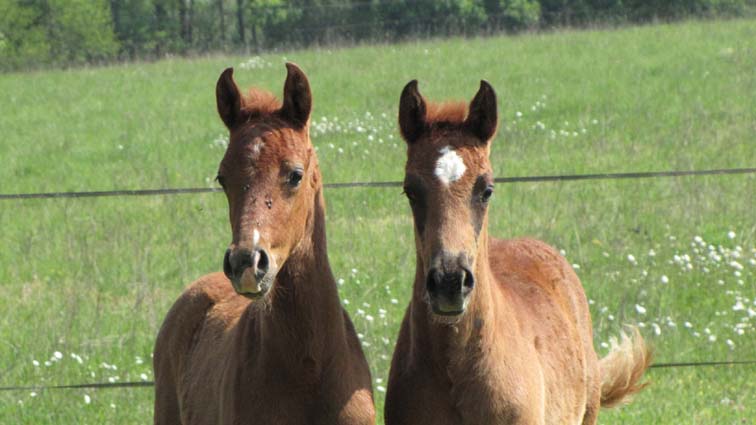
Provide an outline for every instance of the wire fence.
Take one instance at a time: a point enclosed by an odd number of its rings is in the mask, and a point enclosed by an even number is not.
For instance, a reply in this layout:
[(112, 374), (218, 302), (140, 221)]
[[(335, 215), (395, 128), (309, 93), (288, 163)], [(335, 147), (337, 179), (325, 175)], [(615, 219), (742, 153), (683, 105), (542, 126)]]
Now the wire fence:
[[(734, 168), (730, 169), (688, 170), (646, 172), (607, 173), (502, 177), (494, 179), (498, 183), (552, 182), (563, 181), (606, 180), (694, 176), (752, 174), (756, 173), (756, 168)], [(0, 200), (43, 199), (141, 196), (170, 195), (223, 192), (221, 188), (162, 188), (160, 189), (58, 192), (0, 194)], [(0, 387), (0, 392), (15, 391), (33, 391), (63, 389), (101, 389), (124, 388), (145, 388), (154, 386), (154, 381), (136, 381), (132, 382), (103, 382), (54, 385), (10, 386)], [(756, 360), (681, 362), (655, 363), (649, 367), (653, 369), (661, 369), (687, 367), (743, 366), (756, 365)], [(374, 188), (401, 187), (402, 183), (398, 181), (385, 181), (381, 182), (360, 182), (326, 183), (324, 187), (333, 189), (356, 188)]]
[[(115, 383), (107, 382), (55, 385), (21, 386), (14, 386), (0, 387), (0, 392), (15, 391), (35, 391), (65, 389), (102, 389), (125, 388), (145, 388), (154, 386), (154, 381), (135, 381), (133, 382), (119, 382)], [(756, 365), (756, 360), (744, 360), (740, 361), (715, 361), (693, 362), (682, 362), (660, 363), (652, 364), (650, 368), (655, 369), (668, 368), (691, 367), (731, 366), (740, 365)]]
[[(731, 169), (689, 170), (645, 172), (607, 173), (560, 175), (500, 177), (495, 179), (495, 183), (557, 182), (562, 181), (603, 180), (622, 179), (639, 179), (692, 176), (751, 174), (756, 173), (756, 168), (733, 168)], [(170, 195), (222, 192), (220, 188), (205, 187), (207, 188), (168, 188), (125, 190), (91, 191), (51, 192), (30, 193), (0, 194), (0, 200), (41, 199), (80, 198), (105, 197)], [(332, 189), (401, 187), (403, 182), (395, 181), (359, 182), (327, 183), (323, 187)]]

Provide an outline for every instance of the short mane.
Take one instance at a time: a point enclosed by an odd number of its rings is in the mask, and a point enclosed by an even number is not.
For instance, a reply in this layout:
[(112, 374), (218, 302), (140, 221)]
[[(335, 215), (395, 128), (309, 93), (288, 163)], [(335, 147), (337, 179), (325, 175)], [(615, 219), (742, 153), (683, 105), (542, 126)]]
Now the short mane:
[(242, 98), (242, 109), (248, 113), (256, 115), (259, 114), (270, 114), (281, 108), (281, 102), (272, 94), (270, 92), (253, 87), (249, 89), (248, 94)]
[(426, 108), (426, 121), (430, 124), (438, 123), (459, 124), (464, 122), (468, 113), (468, 105), (462, 101), (448, 101), (450, 102), (433, 103), (428, 101)]

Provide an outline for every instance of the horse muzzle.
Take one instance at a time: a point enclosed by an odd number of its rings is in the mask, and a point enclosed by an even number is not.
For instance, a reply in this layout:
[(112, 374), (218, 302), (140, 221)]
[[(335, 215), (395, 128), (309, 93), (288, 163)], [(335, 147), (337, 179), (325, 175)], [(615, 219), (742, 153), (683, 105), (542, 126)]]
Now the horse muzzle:
[(274, 258), (263, 248), (257, 247), (251, 251), (246, 249), (227, 250), (224, 257), (224, 272), (231, 282), (234, 289), (238, 294), (251, 299), (262, 298), (271, 288), (277, 272)]
[(442, 316), (458, 316), (464, 313), (468, 303), (469, 298), (474, 286), (474, 276), (468, 265), (467, 256), (463, 254), (453, 255), (443, 253), (436, 256), (432, 262), (434, 266), (429, 269), (426, 279), (426, 289), (430, 305), (433, 313)]

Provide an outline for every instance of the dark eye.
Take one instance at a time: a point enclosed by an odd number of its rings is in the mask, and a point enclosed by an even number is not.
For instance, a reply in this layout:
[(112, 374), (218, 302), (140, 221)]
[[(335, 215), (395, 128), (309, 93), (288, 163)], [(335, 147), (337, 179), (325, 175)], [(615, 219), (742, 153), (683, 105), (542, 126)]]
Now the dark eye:
[(299, 169), (295, 169), (289, 174), (288, 178), (288, 182), (289, 186), (294, 187), (292, 188), (298, 187), (303, 177), (303, 170)]
[(416, 201), (416, 196), (412, 190), (406, 187), (403, 189), (403, 193), (408, 199), (411, 203)]
[(481, 194), (481, 200), (483, 203), (487, 203), (492, 195), (493, 195), (493, 185), (488, 185)]
[(226, 188), (225, 183), (225, 179), (223, 176), (219, 175), (217, 175), (215, 179), (224, 190)]

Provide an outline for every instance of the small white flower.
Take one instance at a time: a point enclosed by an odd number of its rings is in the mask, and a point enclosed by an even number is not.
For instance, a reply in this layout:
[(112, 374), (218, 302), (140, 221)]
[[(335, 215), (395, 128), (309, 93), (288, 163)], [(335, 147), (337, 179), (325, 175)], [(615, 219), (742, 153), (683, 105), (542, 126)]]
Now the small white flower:
[(393, 298), (390, 300), (391, 304), (395, 304), (394, 305), (398, 304), (398, 300), (394, 298)]
[(727, 338), (726, 343), (730, 348), (730, 349), (734, 349), (735, 345), (733, 341), (729, 339), (728, 340)]
[(662, 275), (660, 280), (661, 280), (662, 283), (665, 284), (669, 283), (669, 280), (667, 276), (666, 275)]
[(373, 322), (374, 318), (374, 317), (370, 315), (366, 315), (365, 318), (367, 321), (372, 322)]
[(717, 339), (716, 335), (713, 335), (713, 334), (708, 337), (709, 342), (715, 342)]
[(384, 386), (378, 385), (376, 388), (377, 391), (380, 392), (384, 393), (386, 392), (386, 388)]
[(148, 377), (146, 373), (142, 373), (141, 372), (140, 377), (143, 381), (147, 381), (148, 379)]
[(33, 391), (28, 395), (33, 398), (37, 396), (37, 393)]
[(580, 265), (576, 263), (574, 264), (572, 264), (573, 269), (577, 270), (580, 269)]
[(635, 306), (636, 311), (640, 314), (643, 315), (646, 313), (646, 309), (644, 306), (637, 304)]
[(684, 321), (684, 327), (689, 329), (692, 328), (692, 324), (690, 322), (686, 321), (685, 323)]
[(84, 396), (84, 400), (85, 404), (90, 404), (91, 402), (91, 397), (89, 395), (85, 394)]
[(55, 351), (53, 354), (54, 358), (58, 360), (62, 359), (63, 357), (62, 353), (58, 351)]
[(653, 257), (657, 256), (656, 255), (656, 253), (654, 249), (650, 249), (648, 253), (648, 256)]
[(638, 263), (637, 262), (635, 258), (632, 254), (628, 254), (627, 256), (627, 260), (631, 263), (634, 264)]
[(729, 231), (727, 235), (729, 239), (734, 239), (736, 237), (736, 233), (733, 231)]
[(40, 365), (40, 363), (36, 360), (32, 360), (32, 364), (36, 367), (39, 367)]

